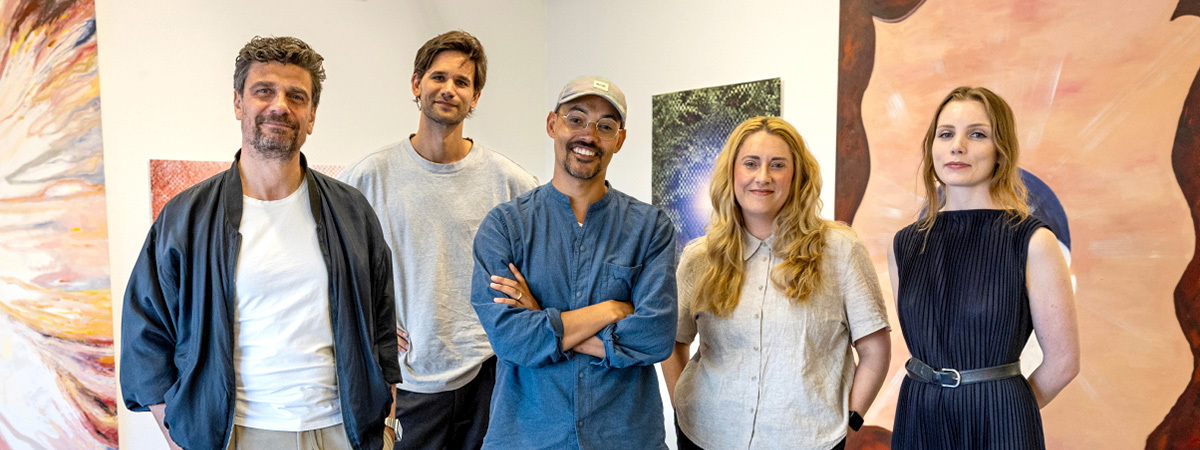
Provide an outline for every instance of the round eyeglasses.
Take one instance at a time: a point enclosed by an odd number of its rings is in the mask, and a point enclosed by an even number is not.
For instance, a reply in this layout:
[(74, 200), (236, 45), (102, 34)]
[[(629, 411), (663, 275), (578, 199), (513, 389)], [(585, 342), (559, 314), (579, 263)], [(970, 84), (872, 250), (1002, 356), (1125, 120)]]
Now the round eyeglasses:
[(585, 130), (594, 123), (597, 134), (601, 139), (610, 140), (616, 138), (620, 130), (620, 126), (617, 120), (607, 117), (594, 121), (589, 121), (586, 114), (579, 111), (572, 111), (568, 113), (560, 115), (569, 130), (576, 132)]

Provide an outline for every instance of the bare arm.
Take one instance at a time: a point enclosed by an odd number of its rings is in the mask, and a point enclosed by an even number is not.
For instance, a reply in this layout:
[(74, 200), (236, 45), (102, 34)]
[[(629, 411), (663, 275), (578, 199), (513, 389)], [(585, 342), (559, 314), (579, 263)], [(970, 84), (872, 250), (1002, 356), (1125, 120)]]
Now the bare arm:
[(679, 378), (688, 363), (690, 356), (690, 344), (675, 342), (674, 349), (670, 357), (661, 363), (662, 371), (673, 408), (675, 403), (675, 388)]
[(604, 358), (607, 354), (602, 340), (593, 335), (578, 345), (572, 348), (574, 352), (586, 354), (598, 358)]
[[(617, 322), (633, 313), (633, 307), (631, 303), (614, 300), (606, 300), (606, 301), (575, 310), (561, 312), (563, 326), (562, 349), (574, 349), (590, 338), (595, 338), (596, 334), (609, 325)], [(604, 345), (600, 343), (600, 357), (605, 356)]]
[(1042, 228), (1035, 232), (1030, 241), (1026, 278), (1034, 329), (1044, 356), (1043, 361), (1028, 379), (1040, 407), (1047, 405), (1080, 371), (1080, 352), (1078, 328), (1069, 271), (1055, 235), (1048, 229)]
[(161, 404), (151, 405), (148, 406), (158, 425), (168, 445), (170, 450), (183, 450), (172, 439), (169, 434), (168, 430), (165, 425), (165, 403), (159, 403)]
[(890, 364), (891, 348), (890, 333), (888, 329), (884, 328), (863, 337), (853, 344), (859, 360), (855, 372), (850, 393), (850, 410), (863, 414), (870, 408), (886, 377)]

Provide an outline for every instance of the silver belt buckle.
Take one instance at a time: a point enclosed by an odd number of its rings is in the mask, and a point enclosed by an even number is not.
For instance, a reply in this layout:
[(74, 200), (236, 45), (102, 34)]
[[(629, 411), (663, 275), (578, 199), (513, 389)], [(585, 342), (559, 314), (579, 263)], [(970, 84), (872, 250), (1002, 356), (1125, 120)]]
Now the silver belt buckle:
[(954, 384), (947, 384), (939, 380), (938, 382), (941, 387), (950, 388), (955, 388), (961, 385), (961, 374), (955, 369), (949, 368), (934, 371), (936, 374), (941, 375), (954, 374)]

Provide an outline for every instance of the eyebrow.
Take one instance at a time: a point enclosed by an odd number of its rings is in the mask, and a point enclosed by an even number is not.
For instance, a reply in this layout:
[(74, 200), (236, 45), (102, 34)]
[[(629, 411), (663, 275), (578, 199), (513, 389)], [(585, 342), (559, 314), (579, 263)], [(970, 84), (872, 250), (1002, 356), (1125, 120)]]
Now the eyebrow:
[[(973, 123), (975, 124), (970, 124), (965, 127), (967, 128), (978, 127), (982, 127), (991, 128), (991, 125), (986, 123)], [(941, 124), (936, 128), (954, 128), (954, 125), (950, 124)]]
[[(574, 111), (578, 111), (587, 114), (590, 112), (577, 105), (569, 107), (568, 112)], [(612, 114), (605, 114), (600, 118), (610, 118), (616, 120), (618, 120), (616, 115)]]
[(452, 78), (465, 80), (467, 81), (471, 81), (471, 79), (468, 75), (453, 73), (449, 71), (441, 70), (432, 70), (427, 73), (427, 76), (431, 76), (438, 75), (447, 76)]
[(272, 87), (272, 88), (276, 87), (276, 83), (272, 81), (265, 80), (261, 80), (253, 83), (248, 88), (267, 87)]
[[(275, 89), (279, 89), (278, 83), (268, 80), (260, 80), (252, 84), (245, 89), (251, 90), (263, 87)], [(291, 86), (284, 89), (285, 92), (289, 94), (301, 94), (308, 98), (312, 95), (304, 88), (295, 86)]]

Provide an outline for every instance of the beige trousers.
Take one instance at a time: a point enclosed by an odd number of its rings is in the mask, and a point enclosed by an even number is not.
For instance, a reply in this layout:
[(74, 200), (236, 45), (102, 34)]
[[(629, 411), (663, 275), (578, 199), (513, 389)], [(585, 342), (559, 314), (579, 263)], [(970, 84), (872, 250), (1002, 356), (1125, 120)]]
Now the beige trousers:
[(347, 434), (342, 423), (334, 426), (313, 430), (298, 432), (270, 431), (244, 427), (235, 425), (230, 440), (227, 450), (352, 450)]

